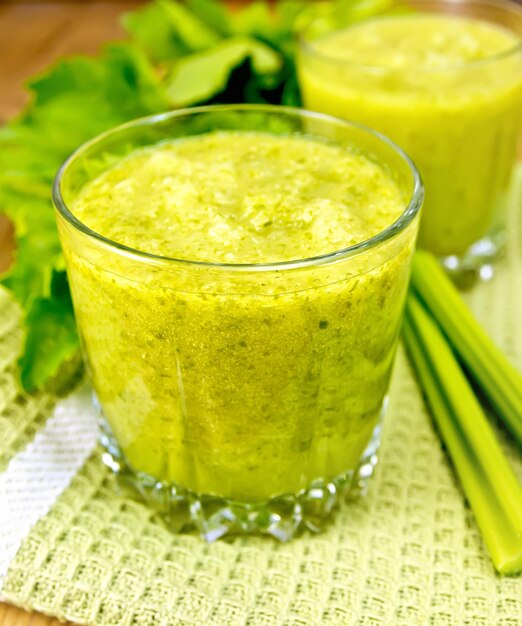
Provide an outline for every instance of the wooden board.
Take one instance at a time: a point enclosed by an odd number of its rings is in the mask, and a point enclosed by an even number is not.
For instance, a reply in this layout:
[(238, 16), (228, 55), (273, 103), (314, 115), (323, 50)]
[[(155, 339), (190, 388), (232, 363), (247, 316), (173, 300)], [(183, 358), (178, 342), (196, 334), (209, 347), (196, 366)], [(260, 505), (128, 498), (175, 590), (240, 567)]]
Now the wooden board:
[(63, 623), (54, 618), (51, 618), (39, 613), (33, 612), (28, 612), (13, 606), (4, 603), (0, 603), (0, 626), (63, 626)]

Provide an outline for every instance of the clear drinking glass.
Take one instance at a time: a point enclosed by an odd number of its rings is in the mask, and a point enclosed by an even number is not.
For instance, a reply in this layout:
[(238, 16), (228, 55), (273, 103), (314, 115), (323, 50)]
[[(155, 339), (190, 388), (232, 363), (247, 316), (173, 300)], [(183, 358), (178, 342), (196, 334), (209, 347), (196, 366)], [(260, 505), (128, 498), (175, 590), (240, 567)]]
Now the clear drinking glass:
[[(265, 532), (287, 541), (301, 525), (316, 529), (342, 495), (363, 488), (376, 460), (379, 429), (398, 337), (423, 193), (418, 173), (406, 155), (387, 139), (366, 128), (327, 116), (281, 107), (231, 105), (177, 111), (135, 121), (108, 132), (81, 147), (61, 168), (54, 185), (54, 201), (86, 366), (100, 413), (106, 463), (129, 481), (166, 516), (174, 529), (196, 527), (208, 541), (230, 532)], [(108, 240), (78, 221), (69, 208), (85, 184), (134, 149), (217, 130), (260, 131), (282, 136), (299, 135), (356, 147), (391, 171), (405, 196), (404, 211), (397, 221), (370, 239), (322, 256), (268, 264), (228, 264), (179, 260), (148, 254)]]
[[(365, 25), (378, 19), (400, 17), (407, 19), (415, 14), (463, 16), (479, 19), (503, 28), (513, 35), (513, 44), (502, 52), (477, 60), (438, 67), (435, 60), (433, 67), (406, 65), (407, 69), (389, 67), (389, 61), (380, 62), (382, 66), (344, 60), (350, 45), (350, 29), (359, 28), (364, 23), (350, 23), (341, 9), (303, 22), (300, 34), (298, 60), (299, 80), (306, 108), (362, 122), (389, 136), (408, 153), (420, 170), (426, 190), (426, 195), (418, 243), (440, 257), (448, 269), (458, 272), (479, 270), (493, 259), (503, 244), (506, 211), (513, 199), (513, 184), (522, 116), (522, 9), (515, 4), (502, 0), (394, 0), (383, 13), (367, 18)], [(343, 30), (346, 34), (343, 51), (324, 53), (326, 38), (339, 36)], [(383, 43), (375, 42), (366, 55), (383, 52)], [(395, 50), (391, 47), (385, 53), (396, 61)], [(444, 37), (438, 24), (432, 25)], [(485, 276), (491, 275), (487, 266)]]

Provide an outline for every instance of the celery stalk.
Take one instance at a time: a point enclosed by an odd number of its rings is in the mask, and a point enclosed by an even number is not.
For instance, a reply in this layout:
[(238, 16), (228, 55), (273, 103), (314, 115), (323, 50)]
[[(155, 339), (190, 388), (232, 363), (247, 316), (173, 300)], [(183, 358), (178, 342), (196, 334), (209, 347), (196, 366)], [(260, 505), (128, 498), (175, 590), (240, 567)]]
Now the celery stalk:
[(432, 411), (433, 416), (450, 455), (472, 509), (496, 570), (503, 574), (512, 574), (522, 570), (522, 489), (500, 448), (493, 432), (469, 384), (443, 334), (438, 326), (414, 295), (409, 294), (403, 334), (407, 347)]
[(416, 253), (413, 264), (412, 285), (442, 328), (457, 353), (488, 398), (499, 416), (522, 445), (522, 376), (489, 337), (461, 298), (458, 292), (433, 255), (428, 252), (421, 250)]

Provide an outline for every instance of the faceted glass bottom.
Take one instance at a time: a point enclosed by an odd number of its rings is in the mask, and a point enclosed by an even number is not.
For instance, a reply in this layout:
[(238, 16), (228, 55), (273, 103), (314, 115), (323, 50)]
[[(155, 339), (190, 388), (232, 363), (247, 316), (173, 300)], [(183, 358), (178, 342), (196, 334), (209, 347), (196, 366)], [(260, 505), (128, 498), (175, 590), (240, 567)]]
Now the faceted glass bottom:
[(356, 469), (338, 475), (331, 480), (316, 479), (305, 489), (296, 494), (286, 494), (261, 503), (247, 503), (234, 501), (212, 495), (195, 494), (175, 484), (162, 482), (147, 474), (132, 469), (127, 463), (104, 418), (101, 419), (101, 442), (104, 448), (103, 461), (117, 476), (119, 485), (127, 493), (136, 496), (157, 511), (166, 521), (169, 527), (175, 532), (196, 531), (209, 543), (227, 535), (252, 534), (268, 534), (285, 543), (305, 528), (318, 533), (334, 510), (345, 500), (351, 500), (366, 494), (369, 482), (377, 462), (377, 454), (380, 442), (381, 422), (387, 402), (385, 400), (380, 419)]
[(470, 287), (478, 281), (486, 281), (491, 279), (494, 274), (494, 261), (501, 253), (505, 246), (505, 232), (498, 232), (495, 234), (484, 238), (474, 244), (462, 255), (452, 255), (440, 258), (440, 261), (454, 282), (461, 288), (465, 289)]

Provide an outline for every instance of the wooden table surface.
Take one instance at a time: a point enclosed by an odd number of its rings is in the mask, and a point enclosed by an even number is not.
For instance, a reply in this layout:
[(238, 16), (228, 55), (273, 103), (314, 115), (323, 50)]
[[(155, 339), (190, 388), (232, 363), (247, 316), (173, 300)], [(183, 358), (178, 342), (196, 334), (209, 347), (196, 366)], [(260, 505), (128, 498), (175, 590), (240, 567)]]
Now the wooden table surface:
[[(142, 0), (106, 1), (19, 2), (8, 2), (0, 0), (0, 125), (20, 111), (28, 99), (23, 87), (24, 80), (38, 72), (60, 57), (74, 53), (95, 54), (102, 42), (124, 38), (124, 33), (119, 25), (118, 16), (123, 12), (144, 2)], [(60, 621), (37, 613), (30, 613), (0, 602), (0, 626), (58, 626)], [(0, 215), (0, 272), (8, 266), (12, 257), (13, 247), (10, 224)]]

